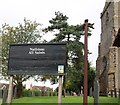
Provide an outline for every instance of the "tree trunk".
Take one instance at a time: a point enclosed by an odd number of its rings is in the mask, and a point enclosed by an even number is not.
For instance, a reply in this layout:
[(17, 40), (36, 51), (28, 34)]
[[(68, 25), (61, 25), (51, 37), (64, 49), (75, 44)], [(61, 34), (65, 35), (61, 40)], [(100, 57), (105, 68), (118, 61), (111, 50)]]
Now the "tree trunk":
[(17, 98), (18, 98), (22, 97), (22, 93), (23, 89), (22, 82), (18, 82), (17, 86), (16, 84), (17, 90)]
[[(63, 95), (65, 98), (66, 94), (66, 75), (64, 75), (63, 80)], [(67, 60), (66, 69), (68, 69), (68, 57), (69, 59), (68, 54), (68, 49), (66, 53), (67, 54), (66, 57), (67, 55)], [(69, 43), (70, 39), (70, 35), (68, 33), (67, 43)]]

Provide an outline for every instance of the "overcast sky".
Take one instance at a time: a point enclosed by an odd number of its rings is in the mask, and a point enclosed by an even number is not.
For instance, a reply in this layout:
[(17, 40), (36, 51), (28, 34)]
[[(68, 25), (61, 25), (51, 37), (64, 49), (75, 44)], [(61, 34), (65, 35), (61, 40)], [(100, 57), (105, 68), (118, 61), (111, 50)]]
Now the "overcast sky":
[(93, 33), (91, 37), (87, 40), (89, 40), (89, 45), (88, 47), (90, 52), (93, 54), (89, 55), (89, 59), (92, 63), (94, 67), (95, 66), (98, 53), (98, 45), (100, 41), (101, 28), (100, 13), (102, 12), (105, 2), (105, 0), (0, 0), (0, 28), (2, 24), (7, 23), (14, 26), (21, 22), (23, 22), (24, 17), (25, 17), (30, 20), (34, 21), (35, 20), (39, 23), (43, 24), (43, 26), (48, 26), (49, 22), (50, 19), (54, 17), (54, 15), (55, 11), (59, 11), (68, 16), (69, 18), (68, 23), (76, 25), (74, 24), (84, 23), (85, 18), (86, 19), (89, 19), (90, 24), (91, 23), (95, 23), (94, 27), (96, 28), (91, 32)]

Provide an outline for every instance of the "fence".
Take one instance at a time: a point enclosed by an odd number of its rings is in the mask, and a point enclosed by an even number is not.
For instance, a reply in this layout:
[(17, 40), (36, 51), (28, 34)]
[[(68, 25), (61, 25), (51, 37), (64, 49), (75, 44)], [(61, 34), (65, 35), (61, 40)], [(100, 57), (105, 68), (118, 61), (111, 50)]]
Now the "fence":
[(115, 88), (114, 90), (110, 90), (108, 93), (108, 96), (119, 98), (120, 98), (120, 89), (118, 90)]
[(38, 96), (57, 96), (57, 92), (50, 91), (46, 91), (42, 90), (43, 91), (37, 90), (23, 90), (23, 97), (27, 97)]

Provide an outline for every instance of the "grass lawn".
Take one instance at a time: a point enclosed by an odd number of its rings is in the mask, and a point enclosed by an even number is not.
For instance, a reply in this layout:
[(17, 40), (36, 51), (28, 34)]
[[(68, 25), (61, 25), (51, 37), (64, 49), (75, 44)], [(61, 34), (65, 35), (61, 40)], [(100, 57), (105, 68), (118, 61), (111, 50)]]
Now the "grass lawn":
[[(55, 105), (57, 105), (57, 100), (58, 97), (57, 96), (47, 97), (49, 96), (45, 96), (41, 97), (25, 97), (17, 99), (15, 99), (11, 102), (14, 103), (18, 103), (16, 105), (19, 103), (27, 103), (24, 105), (27, 105), (28, 102), (29, 104), (32, 103), (32, 104), (35, 103), (41, 103), (40, 105), (44, 105), (42, 103), (51, 103), (53, 104), (49, 104), (49, 105), (53, 105), (54, 104), (52, 103), (56, 103)], [(67, 96), (64, 98), (63, 96), (62, 101), (62, 103), (66, 103), (65, 105), (67, 105), (67, 103), (68, 103), (72, 103), (69, 105), (75, 105), (75, 103), (78, 104), (76, 103), (81, 103), (81, 105), (83, 101), (83, 97), (77, 96)], [(106, 102), (106, 105), (110, 105), (107, 103), (111, 103), (111, 105), (117, 105), (118, 101), (118, 99), (117, 98), (105, 97), (100, 97), (99, 99), (99, 103), (102, 103), (99, 105), (104, 105)], [(94, 101), (93, 97), (88, 97), (88, 103), (91, 103), (89, 105), (93, 103)], [(120, 105), (120, 103), (118, 104), (119, 105)]]

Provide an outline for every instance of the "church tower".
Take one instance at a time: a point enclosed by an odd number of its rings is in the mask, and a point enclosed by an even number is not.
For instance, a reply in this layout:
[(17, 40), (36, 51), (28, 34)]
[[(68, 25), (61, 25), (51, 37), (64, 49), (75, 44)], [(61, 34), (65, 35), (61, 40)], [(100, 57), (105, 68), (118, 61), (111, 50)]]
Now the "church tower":
[(97, 59), (96, 66), (97, 72), (96, 77), (99, 81), (100, 85), (100, 95), (106, 95), (111, 91), (116, 89), (119, 90), (120, 88), (120, 0), (106, 0), (106, 2), (102, 13), (101, 14), (101, 34), (100, 38), (101, 38), (99, 45), (98, 57)]

